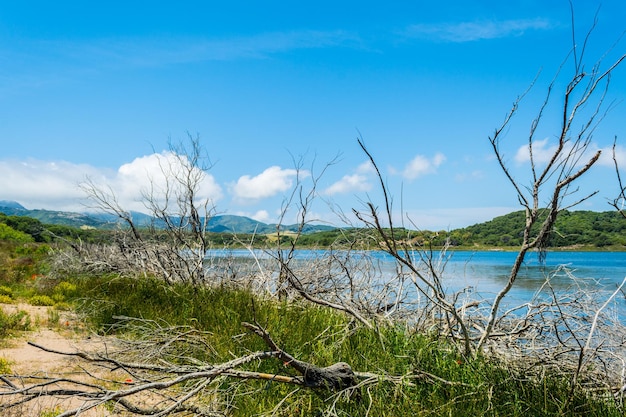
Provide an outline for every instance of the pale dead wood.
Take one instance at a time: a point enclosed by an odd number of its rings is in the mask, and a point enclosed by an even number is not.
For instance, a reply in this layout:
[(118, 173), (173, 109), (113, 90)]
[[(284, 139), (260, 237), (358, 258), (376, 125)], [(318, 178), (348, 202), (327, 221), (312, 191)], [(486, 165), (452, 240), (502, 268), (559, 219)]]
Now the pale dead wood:
[[(301, 360), (279, 348), (265, 328), (257, 324), (242, 323), (243, 327), (262, 339), (268, 347), (269, 351), (258, 351), (224, 362), (213, 364), (173, 363), (168, 359), (168, 355), (155, 357), (148, 345), (134, 346), (135, 352), (144, 352), (143, 360), (136, 361), (123, 359), (131, 352), (123, 348), (124, 341), (110, 341), (106, 350), (97, 352), (69, 351), (50, 348), (40, 343), (30, 342), (33, 347), (65, 357), (75, 358), (100, 371), (92, 371), (83, 366), (83, 376), (65, 377), (34, 375), (3, 375), (0, 379), (0, 397), (4, 397), (0, 409), (9, 410), (45, 397), (70, 398), (81, 401), (80, 405), (62, 412), (59, 417), (74, 416), (108, 403), (135, 415), (152, 415), (163, 416), (181, 412), (189, 412), (204, 416), (224, 415), (219, 406), (218, 396), (212, 385), (224, 378), (238, 380), (260, 380), (269, 382), (290, 384), (309, 389), (327, 390), (331, 392), (353, 391), (368, 385), (382, 383), (409, 385), (418, 380), (434, 383), (457, 385), (430, 373), (417, 371), (406, 375), (384, 375), (368, 372), (354, 372), (348, 363), (340, 362), (322, 368)], [(239, 368), (245, 365), (274, 357), (300, 375), (294, 376), (251, 371)], [(178, 339), (186, 344), (184, 331), (178, 328), (171, 328), (172, 340)], [(103, 370), (109, 375), (117, 375), (112, 379), (103, 377)], [(131, 354), (130, 359), (137, 358)]]

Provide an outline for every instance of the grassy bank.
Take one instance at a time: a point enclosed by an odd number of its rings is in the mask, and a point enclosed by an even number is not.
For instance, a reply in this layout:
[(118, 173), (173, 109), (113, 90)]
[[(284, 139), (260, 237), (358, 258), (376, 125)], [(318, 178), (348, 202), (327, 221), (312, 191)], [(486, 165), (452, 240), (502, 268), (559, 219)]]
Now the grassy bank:
[[(298, 302), (284, 303), (262, 299), (246, 291), (223, 288), (194, 288), (182, 285), (168, 286), (155, 279), (122, 279), (114, 277), (86, 277), (72, 280), (81, 296), (75, 301), (92, 326), (102, 332), (109, 331), (117, 316), (139, 317), (171, 326), (189, 326), (205, 332), (209, 349), (195, 351), (196, 359), (210, 363), (220, 363), (253, 351), (267, 349), (259, 338), (246, 332), (241, 326), (242, 321), (256, 321), (265, 327), (280, 346), (295, 357), (320, 366), (326, 366), (341, 361), (349, 363), (355, 371), (375, 373), (381, 375), (412, 376), (400, 381), (368, 381), (350, 395), (295, 387), (277, 382), (221, 380), (222, 401), (227, 415), (244, 416), (256, 415), (307, 416), (315, 415), (426, 416), (551, 416), (555, 415), (610, 416), (623, 415), (613, 402), (591, 397), (588, 393), (577, 391), (571, 395), (568, 380), (546, 374), (539, 376), (523, 375), (503, 364), (493, 363), (487, 358), (469, 359), (462, 356), (444, 340), (415, 333), (404, 327), (383, 327), (376, 331), (363, 328), (342, 314)], [(294, 374), (293, 370), (273, 358), (248, 365), (249, 370), (286, 375)]]

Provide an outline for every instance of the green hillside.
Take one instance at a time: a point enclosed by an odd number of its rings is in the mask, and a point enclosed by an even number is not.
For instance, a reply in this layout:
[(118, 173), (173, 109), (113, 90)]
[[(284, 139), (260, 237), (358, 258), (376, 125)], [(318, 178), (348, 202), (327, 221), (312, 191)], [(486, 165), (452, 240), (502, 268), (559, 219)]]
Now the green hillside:
[[(549, 247), (586, 246), (593, 246), (601, 248), (608, 246), (626, 246), (626, 220), (618, 213), (614, 211), (601, 212), (587, 211), (564, 211), (559, 215), (549, 242)], [(449, 235), (452, 244), (464, 246), (478, 245), (497, 246), (516, 246), (521, 244), (525, 218), (524, 211), (516, 211), (503, 216), (497, 217), (490, 221), (451, 231)]]
[[(395, 236), (397, 240), (409, 241), (415, 245), (432, 245), (437, 247), (449, 242), (452, 247), (516, 247), (522, 244), (522, 234), (525, 222), (525, 215), (523, 211), (516, 211), (489, 221), (450, 231), (411, 230), (400, 228), (395, 230)], [(614, 211), (601, 212), (587, 211), (563, 211), (559, 216), (547, 247), (559, 248), (576, 247), (626, 249), (626, 220), (618, 213)], [(328, 246), (332, 244), (347, 245), (356, 241), (361, 248), (376, 248), (375, 234), (362, 229), (337, 229), (335, 230), (315, 233), (301, 237), (298, 244), (305, 246)]]

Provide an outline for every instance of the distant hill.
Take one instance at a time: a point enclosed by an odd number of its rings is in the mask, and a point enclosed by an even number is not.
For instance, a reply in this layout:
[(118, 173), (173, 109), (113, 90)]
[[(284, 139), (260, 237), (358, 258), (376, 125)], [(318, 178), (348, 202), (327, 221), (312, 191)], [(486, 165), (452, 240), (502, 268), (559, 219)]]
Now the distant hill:
[(27, 209), (17, 202), (13, 201), (4, 200), (0, 200), (0, 207), (22, 210), (26, 210)]
[[(103, 229), (109, 229), (119, 224), (119, 218), (111, 214), (95, 213), (91, 214), (48, 210), (30, 210), (13, 201), (0, 200), (0, 212), (10, 216), (25, 216), (34, 218), (45, 224), (64, 225), (78, 228), (86, 226)], [(248, 234), (253, 233), (264, 234), (276, 232), (277, 225), (263, 223), (247, 217), (232, 215), (218, 215), (209, 219), (208, 228), (210, 232), (219, 233), (235, 233)], [(152, 225), (159, 228), (159, 222), (154, 220), (151, 216), (137, 212), (132, 212), (133, 221), (139, 226), (145, 227)], [(311, 233), (335, 229), (335, 227), (324, 225), (316, 225), (306, 224), (303, 230), (304, 233)], [(297, 231), (299, 225), (282, 225), (281, 231)]]
[[(613, 245), (626, 245), (626, 220), (616, 211), (597, 212), (593, 211), (566, 211), (560, 213), (555, 224), (548, 243), (550, 247), (560, 247), (580, 245), (592, 245), (598, 247), (603, 247)], [(453, 244), (467, 246), (475, 244), (494, 246), (516, 246), (521, 244), (525, 220), (525, 211), (517, 211), (493, 219), (483, 223), (477, 224), (461, 229), (457, 229), (449, 233)]]
[(276, 228), (269, 225), (244, 216), (228, 215), (218, 215), (210, 218), (208, 225), (210, 231), (217, 233), (223, 232), (228, 233), (256, 233), (263, 234), (275, 232)]
[(42, 223), (68, 226), (75, 227), (87, 226), (97, 228), (103, 228), (107, 226), (107, 223), (89, 215), (72, 212), (45, 210), (41, 209), (31, 210), (25, 208), (18, 203), (9, 201), (0, 201), (0, 212), (10, 216), (25, 216), (37, 219)]

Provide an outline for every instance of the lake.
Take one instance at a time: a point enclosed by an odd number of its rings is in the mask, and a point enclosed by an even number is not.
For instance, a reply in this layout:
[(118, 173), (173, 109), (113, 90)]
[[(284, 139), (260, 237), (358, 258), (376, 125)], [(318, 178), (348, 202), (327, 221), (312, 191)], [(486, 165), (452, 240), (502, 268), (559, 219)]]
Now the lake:
[[(543, 264), (539, 261), (537, 252), (529, 252), (514, 287), (507, 298), (510, 303), (527, 300), (545, 283), (547, 276), (555, 292), (566, 291), (575, 285), (584, 287), (610, 295), (626, 276), (626, 252), (548, 252)], [(447, 261), (443, 275), (443, 283), (450, 292), (465, 289), (473, 293), (472, 298), (491, 299), (505, 285), (517, 253), (504, 251), (449, 251), (444, 255)], [(355, 251), (353, 256), (368, 258), (377, 264), (382, 274), (394, 274), (396, 270), (394, 259), (384, 251)], [(248, 259), (252, 260), (253, 256), (247, 249), (238, 250), (214, 250), (208, 256), (219, 258), (230, 256), (241, 260)], [(312, 260), (323, 256), (328, 252), (321, 250), (304, 250), (296, 250), (295, 260)], [(262, 251), (255, 251), (255, 255), (260, 259), (268, 259), (272, 257)], [(625, 296), (620, 296), (623, 304)]]

